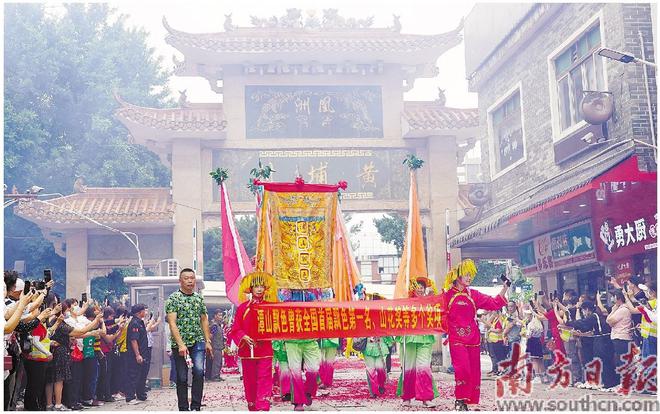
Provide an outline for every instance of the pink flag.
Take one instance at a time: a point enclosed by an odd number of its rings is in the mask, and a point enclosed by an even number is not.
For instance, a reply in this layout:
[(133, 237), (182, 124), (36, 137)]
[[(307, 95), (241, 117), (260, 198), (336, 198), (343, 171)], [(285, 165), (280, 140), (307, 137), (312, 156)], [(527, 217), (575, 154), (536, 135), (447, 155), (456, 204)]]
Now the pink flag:
[(241, 240), (235, 225), (233, 215), (225, 186), (220, 183), (221, 209), (222, 247), (223, 267), (227, 297), (233, 303), (238, 305), (238, 290), (242, 277), (253, 271), (252, 265)]

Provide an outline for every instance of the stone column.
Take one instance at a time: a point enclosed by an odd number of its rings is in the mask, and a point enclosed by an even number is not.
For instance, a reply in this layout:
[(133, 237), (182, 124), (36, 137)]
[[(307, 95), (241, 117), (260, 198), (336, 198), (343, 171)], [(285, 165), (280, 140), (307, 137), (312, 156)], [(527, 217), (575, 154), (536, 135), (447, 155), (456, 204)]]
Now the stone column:
[[(446, 220), (445, 211), (449, 210), (450, 235), (455, 233), (458, 226), (456, 213), (458, 202), (457, 153), (456, 141), (454, 136), (433, 136), (428, 138), (428, 158), (427, 163), (429, 170), (429, 202), (430, 227), (427, 231), (427, 239), (429, 255), (428, 260), (428, 274), (435, 277), (435, 283), (440, 291), (444, 282), (444, 278), (447, 272), (446, 253)], [(449, 361), (447, 354), (447, 348), (442, 346), (442, 338), (437, 336), (433, 351), (432, 366), (434, 370), (442, 366), (446, 367)], [(460, 259), (458, 250), (452, 249), (451, 254), (452, 266)]]
[(202, 185), (210, 185), (210, 178), (207, 173), (202, 174), (201, 168), (202, 164), (200, 143), (199, 139), (178, 139), (173, 141), (172, 148), (172, 194), (175, 212), (175, 223), (173, 231), (173, 258), (178, 259), (180, 268), (193, 267), (193, 224), (197, 219), (197, 275), (203, 275), (203, 227), (201, 211), (202, 207)]
[(83, 292), (90, 293), (90, 288), (88, 274), (88, 252), (87, 229), (66, 231), (66, 298), (79, 298)]
[[(458, 190), (456, 142), (454, 137), (444, 136), (436, 136), (428, 138), (428, 164), (430, 178), (429, 183), (430, 205), (430, 218), (432, 231), (428, 232), (429, 256), (428, 270), (430, 275), (434, 275), (439, 289), (444, 282), (444, 277), (447, 273), (446, 258), (446, 227), (445, 210), (449, 210), (450, 235), (457, 232), (458, 224), (456, 211), (458, 207)], [(452, 266), (460, 260), (460, 250), (452, 248), (451, 253)]]

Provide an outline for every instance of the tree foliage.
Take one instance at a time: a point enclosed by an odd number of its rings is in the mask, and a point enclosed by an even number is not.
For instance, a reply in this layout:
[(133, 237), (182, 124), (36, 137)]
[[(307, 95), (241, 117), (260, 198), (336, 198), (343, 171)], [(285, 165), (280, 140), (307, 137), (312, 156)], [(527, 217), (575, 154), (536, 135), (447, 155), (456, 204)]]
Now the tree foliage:
[(379, 219), (373, 219), (374, 224), (383, 242), (392, 244), (396, 247), (398, 256), (402, 256), (406, 230), (406, 223), (404, 218), (397, 214), (392, 214), (388, 213)]
[[(224, 275), (222, 265), (222, 229), (219, 227), (214, 227), (203, 232), (204, 246), (203, 258), (204, 262), (204, 274), (206, 280), (224, 280)], [(247, 253), (248, 257), (252, 257), (256, 254), (257, 222), (255, 215), (241, 215), (235, 221), (236, 227)]]
[[(10, 189), (15, 184), (20, 191), (35, 184), (45, 188), (47, 193), (71, 194), (75, 179), (82, 176), (88, 186), (166, 186), (170, 180), (169, 171), (160, 162), (157, 156), (141, 146), (130, 143), (127, 130), (114, 118), (113, 113), (119, 105), (112, 94), (115, 90), (126, 100), (140, 105), (160, 107), (169, 105), (167, 83), (169, 73), (161, 69), (161, 62), (146, 42), (147, 34), (144, 30), (126, 27), (126, 16), (120, 15), (106, 4), (66, 4), (61, 15), (55, 16), (47, 14), (44, 4), (5, 4), (5, 34), (4, 168), (5, 182)], [(37, 226), (14, 216), (11, 209), (5, 209), (5, 261), (10, 267), (14, 260), (26, 260), (34, 278), (45, 267), (52, 267), (57, 275), (64, 276), (64, 260), (55, 255), (52, 246), (42, 236)]]
[(493, 278), (498, 280), (497, 284), (499, 284), (499, 278), (501, 274), (506, 272), (506, 265), (490, 260), (478, 260), (476, 264), (478, 272), (473, 281), (471, 285), (478, 286), (493, 286)]
[(123, 279), (127, 276), (134, 276), (135, 270), (131, 268), (119, 268), (115, 269), (105, 277), (100, 277), (93, 279), (90, 284), (91, 298), (101, 303), (107, 298), (110, 300), (110, 303), (121, 302), (121, 298), (128, 293), (128, 288)]

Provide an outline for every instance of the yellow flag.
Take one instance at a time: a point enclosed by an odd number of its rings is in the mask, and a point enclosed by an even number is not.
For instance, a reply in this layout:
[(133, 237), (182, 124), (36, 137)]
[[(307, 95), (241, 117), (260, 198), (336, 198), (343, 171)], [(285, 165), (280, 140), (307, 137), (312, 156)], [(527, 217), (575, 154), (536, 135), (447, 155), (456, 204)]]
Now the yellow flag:
[(360, 279), (359, 270), (351, 249), (350, 242), (346, 229), (340, 207), (337, 206), (335, 217), (333, 248), (332, 283), (336, 301), (349, 301), (353, 299), (353, 288), (360, 283)]
[(421, 221), (418, 199), (415, 171), (411, 170), (410, 175), (409, 212), (407, 226), (406, 237), (404, 241), (404, 246), (397, 277), (394, 298), (405, 298), (409, 297), (409, 283), (412, 278), (420, 276), (428, 277), (426, 264)]

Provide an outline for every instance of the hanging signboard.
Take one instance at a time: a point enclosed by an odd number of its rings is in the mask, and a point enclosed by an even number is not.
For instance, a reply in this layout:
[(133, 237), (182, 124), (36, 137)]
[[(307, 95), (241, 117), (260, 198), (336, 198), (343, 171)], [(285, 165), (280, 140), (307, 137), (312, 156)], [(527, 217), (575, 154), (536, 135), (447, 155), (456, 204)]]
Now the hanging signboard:
[(593, 231), (597, 236), (595, 241), (598, 260), (609, 263), (616, 262), (653, 250), (657, 248), (657, 203), (656, 199), (657, 191), (655, 182), (625, 182), (621, 183), (607, 183), (600, 199), (596, 199), (595, 206), (593, 210)]
[(524, 274), (549, 272), (595, 261), (596, 256), (594, 248), (590, 221), (584, 221), (554, 232), (544, 234), (519, 246), (520, 264)]

